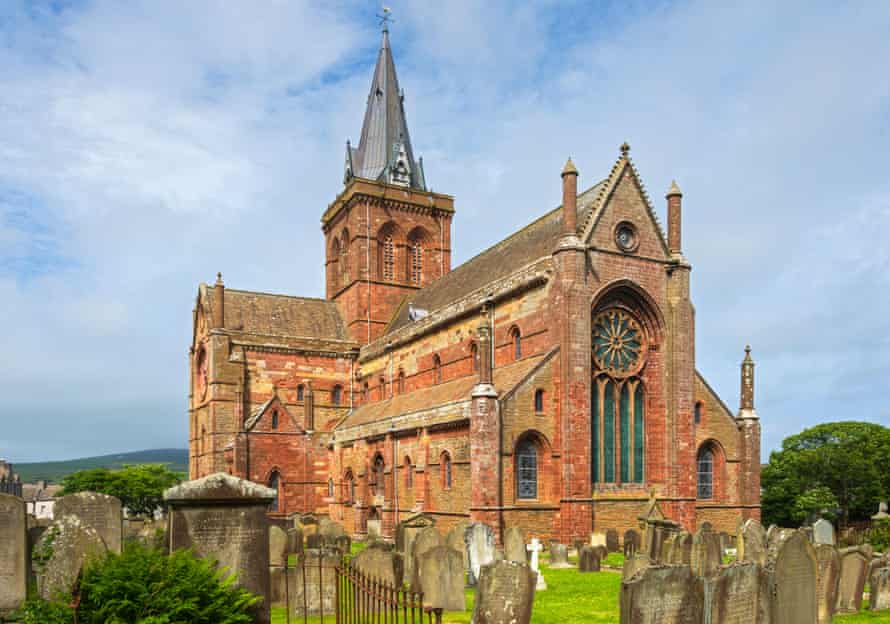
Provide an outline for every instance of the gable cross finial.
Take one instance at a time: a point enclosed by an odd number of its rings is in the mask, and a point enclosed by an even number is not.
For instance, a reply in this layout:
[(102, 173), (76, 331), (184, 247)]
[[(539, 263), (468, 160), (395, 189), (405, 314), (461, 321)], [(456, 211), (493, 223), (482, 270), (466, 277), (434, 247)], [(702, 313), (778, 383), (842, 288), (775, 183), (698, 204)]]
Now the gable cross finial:
[(382, 14), (377, 14), (378, 19), (379, 17), (381, 27), (383, 32), (388, 32), (389, 29), (388, 24), (395, 21), (391, 16), (392, 10), (388, 7), (383, 5), (382, 10)]
[(626, 141), (621, 144), (620, 149), (622, 156), (627, 157), (630, 150), (630, 146)]

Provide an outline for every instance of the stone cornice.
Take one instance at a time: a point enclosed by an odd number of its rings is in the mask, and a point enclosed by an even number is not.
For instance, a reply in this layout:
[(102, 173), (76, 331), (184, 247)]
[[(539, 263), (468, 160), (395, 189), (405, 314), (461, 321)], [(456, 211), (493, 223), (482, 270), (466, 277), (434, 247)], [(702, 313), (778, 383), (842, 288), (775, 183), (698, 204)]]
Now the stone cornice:
[(323, 230), (327, 230), (339, 213), (353, 204), (360, 201), (369, 201), (386, 207), (404, 210), (425, 212), (429, 214), (442, 213), (450, 215), (454, 213), (453, 200), (452, 196), (393, 185), (375, 181), (358, 178), (354, 178), (328, 207), (321, 219)]

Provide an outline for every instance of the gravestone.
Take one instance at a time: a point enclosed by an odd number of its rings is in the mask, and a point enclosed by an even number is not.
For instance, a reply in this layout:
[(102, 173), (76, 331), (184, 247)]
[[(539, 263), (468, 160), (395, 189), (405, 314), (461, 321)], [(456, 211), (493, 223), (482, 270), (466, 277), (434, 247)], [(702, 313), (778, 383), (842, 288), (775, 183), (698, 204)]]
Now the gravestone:
[(269, 556), (270, 566), (275, 567), (282, 567), (286, 564), (288, 552), (288, 537), (286, 532), (278, 526), (273, 525), (269, 527)]
[(661, 555), (663, 542), (670, 536), (679, 532), (681, 529), (680, 525), (675, 522), (668, 520), (657, 520), (649, 520), (646, 527), (645, 540), (643, 547), (646, 552), (653, 561), (658, 561)]
[(60, 594), (69, 594), (81, 569), (87, 564), (104, 556), (107, 550), (101, 537), (94, 527), (84, 524), (77, 515), (65, 515), (53, 523), (42, 536), (35, 548), (35, 572), (37, 576), (38, 592), (41, 598), (51, 599)]
[(539, 569), (539, 553), (543, 550), (543, 546), (537, 538), (533, 538), (530, 543), (526, 548), (530, 555), (529, 560), (529, 565), (532, 571), (536, 576), (536, 591), (546, 590), (547, 588), (545, 580)]
[(755, 519), (748, 519), (741, 528), (737, 537), (737, 559), (740, 561), (749, 561), (757, 563), (761, 565), (765, 565), (767, 557), (767, 540), (766, 533), (760, 523)]
[(313, 532), (306, 536), (306, 546), (308, 549), (317, 550), (321, 549), (325, 544), (324, 537), (317, 532)]
[(431, 609), (442, 609), (446, 611), (465, 611), (465, 601), (464, 590), (465, 582), (463, 560), (460, 553), (443, 544), (434, 547), (423, 552), (416, 562), (419, 588), (423, 593), (423, 607)]
[(112, 496), (91, 492), (80, 492), (68, 495), (56, 499), (53, 510), (53, 518), (60, 518), (66, 515), (73, 515), (79, 518), (82, 524), (93, 527), (101, 537), (108, 550), (117, 553), (121, 553), (122, 541), (122, 509), (120, 500)]
[(302, 529), (296, 528), (289, 528), (287, 531), (287, 548), (289, 554), (301, 554), (303, 551), (303, 534)]
[(623, 552), (626, 559), (634, 556), (639, 548), (640, 542), (640, 535), (635, 529), (629, 529), (624, 533), (623, 540)]
[(606, 545), (608, 552), (619, 552), (619, 535), (617, 530), (613, 528), (606, 530)]
[(832, 546), (836, 545), (834, 528), (831, 522), (821, 518), (813, 524), (813, 544), (827, 544)]
[(550, 568), (558, 569), (569, 568), (573, 567), (568, 558), (568, 548), (566, 545), (556, 542), (551, 543), (550, 554)]
[(579, 572), (585, 573), (588, 572), (600, 572), (600, 561), (599, 550), (587, 545), (586, 545), (581, 548), (579, 555)]
[(421, 513), (414, 515), (399, 523), (396, 528), (395, 545), (395, 549), (402, 554), (405, 567), (405, 575), (408, 580), (412, 579), (413, 569), (412, 570), (413, 560), (412, 553), (414, 539), (419, 532), (427, 528), (433, 527), (437, 524), (435, 518), (426, 514)]
[(708, 527), (704, 525), (697, 530), (692, 539), (690, 558), (690, 564), (694, 573), (701, 577), (710, 578), (716, 574), (722, 562), (722, 550), (719, 536)]
[(875, 611), (887, 610), (890, 609), (890, 567), (883, 567), (875, 569), (869, 578), (870, 593), (869, 604), (869, 609)]
[(837, 611), (841, 613), (849, 613), (858, 612), (861, 607), (862, 596), (868, 568), (869, 561), (859, 548), (854, 548), (843, 549), (840, 554), (841, 562), (839, 593)]
[(412, 572), (411, 585), (414, 590), (419, 592), (419, 571), (418, 564), (426, 552), (438, 547), (444, 545), (444, 541), (438, 530), (434, 527), (428, 527), (418, 532), (413, 542), (411, 558), (413, 563), (410, 567)]
[(526, 563), (527, 561), (525, 538), (524, 532), (519, 528), (514, 526), (507, 529), (504, 535), (504, 556), (506, 560), (514, 561), (520, 563)]
[(464, 537), (467, 527), (471, 524), (467, 521), (463, 520), (454, 525), (445, 537), (446, 545), (461, 554), (465, 570), (468, 570), (469, 566), (466, 544)]
[(595, 533), (591, 533), (590, 536), (589, 545), (593, 546), (597, 546), (601, 545), (605, 547), (606, 545), (606, 534), (602, 532), (597, 532)]
[(26, 598), (28, 578), (28, 563), (29, 559), (25, 502), (21, 498), (0, 492), (0, 617), (20, 607)]
[(351, 561), (351, 565), (363, 574), (369, 577), (380, 580), (392, 586), (401, 587), (405, 573), (402, 554), (382, 548), (368, 547), (359, 552)]
[(776, 524), (771, 524), (766, 531), (766, 536), (767, 544), (770, 544), (779, 530)]
[(381, 520), (375, 518), (366, 520), (366, 532), (368, 541), (374, 541), (379, 540), (382, 536), (382, 525)]
[(771, 615), (773, 624), (812, 624), (817, 621), (817, 608), (816, 587), (817, 571), (815, 551), (803, 532), (796, 531), (780, 543), (773, 566), (773, 577), (774, 589), (772, 593)]
[(270, 620), (269, 537), (269, 524), (266, 514), (269, 504), (278, 497), (275, 490), (223, 473), (216, 473), (206, 477), (177, 485), (164, 492), (164, 498), (170, 509), (168, 520), (170, 545), (171, 551), (189, 548), (198, 556), (215, 559), (231, 573), (237, 574), (237, 584), (265, 599), (253, 608), (255, 620), (260, 624), (268, 624)]
[(585, 545), (586, 545), (586, 542), (582, 539), (575, 538), (573, 541), (573, 547), (577, 556), (578, 554), (579, 556), (581, 548)]
[(288, 570), (287, 583), (292, 613), (298, 616), (308, 616), (324, 614), (330, 616), (335, 616), (337, 575), (336, 567), (340, 561), (340, 555), (333, 549), (321, 548), (323, 549), (306, 549), (301, 563)]
[(476, 522), (467, 527), (465, 535), (465, 542), (468, 555), (469, 567), (468, 582), (470, 586), (475, 586), (481, 572), (481, 567), (494, 561), (495, 552), (494, 535), (492, 528), (483, 523)]
[(667, 554), (666, 563), (673, 564), (681, 564), (690, 565), (692, 552), (693, 536), (686, 531), (682, 531), (671, 539), (669, 540), (670, 548)]
[(620, 624), (702, 624), (704, 620), (704, 595), (703, 580), (695, 576), (688, 566), (656, 566), (645, 568), (629, 579), (622, 581), (620, 600)]
[(472, 620), (473, 624), (526, 624), (530, 622), (536, 583), (535, 575), (526, 564), (507, 561), (497, 561), (481, 567), (479, 580), (476, 590)]
[(741, 562), (722, 567), (711, 583), (707, 596), (706, 611), (709, 615), (709, 622), (716, 624), (770, 624), (769, 600), (770, 592), (769, 575), (760, 564), (749, 562)]
[(629, 579), (641, 570), (654, 564), (649, 557), (643, 553), (637, 553), (632, 557), (625, 560), (622, 570), (622, 579), (625, 580)]
[(834, 546), (826, 544), (817, 544), (815, 548), (817, 565), (817, 610), (818, 624), (831, 624), (837, 606), (840, 575), (840, 557)]
[(333, 542), (330, 544), (330, 548), (337, 550), (341, 555), (345, 555), (351, 553), (351, 538), (347, 535), (340, 535), (333, 538)]

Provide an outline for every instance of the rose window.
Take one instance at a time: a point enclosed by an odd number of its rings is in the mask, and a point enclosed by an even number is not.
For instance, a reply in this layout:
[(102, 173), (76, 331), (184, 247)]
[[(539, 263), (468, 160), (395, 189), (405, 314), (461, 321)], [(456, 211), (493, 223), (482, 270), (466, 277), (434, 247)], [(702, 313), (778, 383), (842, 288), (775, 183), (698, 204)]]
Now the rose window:
[(614, 374), (623, 375), (632, 374), (640, 368), (643, 345), (643, 332), (638, 322), (622, 310), (611, 309), (598, 314), (593, 320), (592, 339), (593, 357), (596, 364), (601, 370), (608, 371)]

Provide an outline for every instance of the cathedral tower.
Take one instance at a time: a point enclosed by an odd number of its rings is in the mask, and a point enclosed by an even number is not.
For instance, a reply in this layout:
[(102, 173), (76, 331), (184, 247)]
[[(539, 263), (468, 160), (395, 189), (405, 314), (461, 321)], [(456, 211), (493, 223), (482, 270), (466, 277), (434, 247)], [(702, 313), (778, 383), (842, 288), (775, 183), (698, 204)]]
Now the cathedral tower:
[[(451, 223), (454, 212), (452, 197), (431, 192), (427, 188), (422, 159), (415, 159), (404, 111), (404, 93), (400, 90), (389, 40), (388, 26), (384, 24), (381, 44), (367, 102), (359, 144), (355, 148), (347, 141), (345, 160), (344, 188), (322, 216), (322, 224), (326, 245), (326, 298), (337, 302), (351, 336), (364, 345), (380, 336), (406, 295), (450, 272)], [(423, 314), (423, 311), (409, 310), (409, 315)]]

